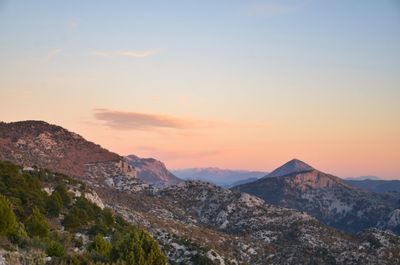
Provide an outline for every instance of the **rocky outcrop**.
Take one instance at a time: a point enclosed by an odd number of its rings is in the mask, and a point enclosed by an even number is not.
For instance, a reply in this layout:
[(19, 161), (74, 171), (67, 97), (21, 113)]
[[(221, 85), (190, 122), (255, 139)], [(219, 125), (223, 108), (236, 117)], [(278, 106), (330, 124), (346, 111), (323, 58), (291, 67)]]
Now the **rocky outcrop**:
[(169, 172), (165, 166), (162, 162), (152, 158), (140, 158), (134, 155), (130, 155), (125, 157), (129, 165), (135, 169), (137, 173), (137, 177), (144, 182), (149, 184), (158, 185), (173, 185), (181, 182), (182, 180), (178, 178), (170, 172)]

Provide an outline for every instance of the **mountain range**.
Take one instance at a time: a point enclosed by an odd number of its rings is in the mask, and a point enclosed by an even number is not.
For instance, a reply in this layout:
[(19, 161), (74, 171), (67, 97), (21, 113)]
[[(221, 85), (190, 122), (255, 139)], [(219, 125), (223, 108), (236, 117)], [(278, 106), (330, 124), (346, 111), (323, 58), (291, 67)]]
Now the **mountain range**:
[(243, 181), (248, 182), (262, 177), (268, 174), (267, 172), (259, 171), (238, 170), (226, 169), (222, 169), (214, 167), (209, 167), (205, 168), (195, 168), (179, 169), (171, 170), (171, 172), (181, 179), (188, 180), (198, 180), (210, 182), (223, 187), (228, 187), (233, 186), (237, 183), (234, 182)]
[(227, 189), (205, 181), (181, 181), (168, 172), (162, 162), (151, 159), (144, 159), (134, 156), (122, 157), (82, 138), (78, 135), (58, 126), (39, 121), (26, 121), (11, 123), (0, 123), (0, 159), (9, 161), (19, 165), (25, 170), (32, 171), (42, 168), (67, 175), (85, 183), (91, 194), (96, 194), (96, 203), (110, 209), (127, 221), (149, 232), (160, 245), (170, 264), (255, 264), (400, 264), (400, 237), (396, 235), (400, 220), (399, 197), (396, 193), (377, 194), (352, 187), (339, 178), (319, 171), (299, 160), (293, 160), (257, 181)]
[(351, 180), (345, 179), (345, 183), (351, 186), (359, 188), (365, 190), (378, 193), (395, 192), (400, 192), (400, 180), (375, 180), (371, 179), (357, 180)]

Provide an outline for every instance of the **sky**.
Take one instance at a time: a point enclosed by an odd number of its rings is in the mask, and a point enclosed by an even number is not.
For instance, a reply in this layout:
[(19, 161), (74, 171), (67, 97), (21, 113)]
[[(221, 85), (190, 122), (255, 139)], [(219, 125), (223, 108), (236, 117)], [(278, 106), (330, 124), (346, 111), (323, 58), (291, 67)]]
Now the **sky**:
[(323, 171), (340, 176), (376, 175), (385, 178), (400, 178), (400, 0), (281, 0), (216, 0), (104, 1), (100, 0), (42, 1), (0, 0), (0, 120), (8, 122), (23, 120), (41, 120), (60, 125), (122, 155), (132, 154), (160, 159), (170, 168), (203, 167), (207, 166), (270, 171), (292, 158), (298, 158)]

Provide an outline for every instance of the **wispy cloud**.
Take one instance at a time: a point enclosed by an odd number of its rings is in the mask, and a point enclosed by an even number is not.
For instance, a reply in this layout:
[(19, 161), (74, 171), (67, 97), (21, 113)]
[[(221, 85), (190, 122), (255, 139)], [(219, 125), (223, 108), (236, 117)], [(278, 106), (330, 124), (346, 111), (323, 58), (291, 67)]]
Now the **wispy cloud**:
[(131, 50), (111, 51), (92, 51), (91, 55), (95, 56), (107, 58), (123, 57), (140, 58), (149, 57), (157, 54), (161, 52), (163, 50), (159, 49), (153, 49), (149, 50)]
[(94, 117), (98, 120), (104, 122), (104, 125), (115, 129), (132, 130), (153, 130), (165, 128), (182, 130), (183, 129), (190, 129), (203, 127), (212, 125), (212, 122), (203, 121), (186, 118), (177, 117), (163, 114), (152, 114), (136, 112), (129, 112), (99, 108), (94, 110)]
[(48, 53), (46, 57), (46, 60), (50, 60), (49, 61), (53, 59), (59, 55), (63, 50), (64, 49), (56, 48), (58, 49), (53, 49), (50, 51)]

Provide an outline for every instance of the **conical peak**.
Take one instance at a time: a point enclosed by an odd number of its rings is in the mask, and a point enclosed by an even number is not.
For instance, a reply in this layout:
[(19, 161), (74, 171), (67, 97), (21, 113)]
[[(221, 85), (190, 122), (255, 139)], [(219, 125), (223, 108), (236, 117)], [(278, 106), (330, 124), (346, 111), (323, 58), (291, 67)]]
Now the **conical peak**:
[(266, 176), (271, 177), (277, 177), (287, 175), (294, 173), (298, 173), (303, 172), (314, 170), (314, 168), (313, 167), (298, 159), (293, 159), (288, 162), (273, 171), (268, 175)]

